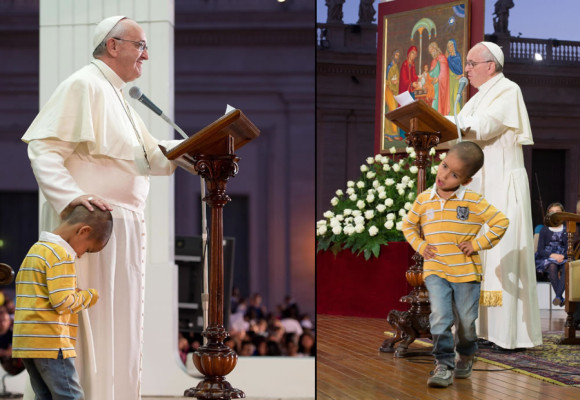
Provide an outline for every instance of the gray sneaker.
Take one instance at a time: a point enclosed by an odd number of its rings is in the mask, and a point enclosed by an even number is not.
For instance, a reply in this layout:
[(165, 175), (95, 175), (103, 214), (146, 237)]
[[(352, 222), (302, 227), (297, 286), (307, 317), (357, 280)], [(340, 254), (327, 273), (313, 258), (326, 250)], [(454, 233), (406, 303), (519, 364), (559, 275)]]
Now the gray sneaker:
[(455, 378), (464, 379), (470, 377), (472, 372), (472, 368), (474, 357), (474, 355), (468, 356), (462, 355), (460, 354), (456, 361), (456, 367), (454, 373)]
[(431, 376), (427, 382), (429, 387), (439, 387), (444, 388), (448, 386), (453, 383), (453, 375), (452, 371), (448, 367), (444, 365), (439, 364), (435, 366), (435, 370), (431, 372)]

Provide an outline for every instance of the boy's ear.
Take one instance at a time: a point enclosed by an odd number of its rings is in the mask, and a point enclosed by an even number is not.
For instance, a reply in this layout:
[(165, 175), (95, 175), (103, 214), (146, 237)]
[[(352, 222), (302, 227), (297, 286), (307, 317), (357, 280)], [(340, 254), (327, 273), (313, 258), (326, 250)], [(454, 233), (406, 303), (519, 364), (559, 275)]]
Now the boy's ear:
[(469, 184), (473, 179), (473, 177), (471, 177), (469, 178), (462, 183), (463, 186), (465, 186)]
[(78, 235), (89, 235), (92, 231), (92, 227), (88, 225), (81, 225), (77, 232)]

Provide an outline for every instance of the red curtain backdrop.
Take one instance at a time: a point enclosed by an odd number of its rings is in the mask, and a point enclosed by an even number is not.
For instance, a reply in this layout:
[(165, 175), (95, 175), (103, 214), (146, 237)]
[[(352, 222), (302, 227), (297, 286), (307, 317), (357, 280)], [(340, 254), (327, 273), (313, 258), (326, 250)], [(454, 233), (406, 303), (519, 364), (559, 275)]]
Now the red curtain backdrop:
[(408, 310), (408, 304), (399, 302), (400, 297), (408, 294), (413, 288), (406, 280), (405, 273), (413, 263), (412, 257), (415, 252), (407, 242), (392, 242), (387, 246), (382, 246), (379, 258), (372, 258), (366, 261), (362, 255), (358, 256), (353, 255), (349, 250), (339, 252), (336, 256), (331, 252), (317, 252), (316, 260), (317, 314), (324, 314), (365, 317), (386, 318), (389, 311), (396, 309), (402, 311)]

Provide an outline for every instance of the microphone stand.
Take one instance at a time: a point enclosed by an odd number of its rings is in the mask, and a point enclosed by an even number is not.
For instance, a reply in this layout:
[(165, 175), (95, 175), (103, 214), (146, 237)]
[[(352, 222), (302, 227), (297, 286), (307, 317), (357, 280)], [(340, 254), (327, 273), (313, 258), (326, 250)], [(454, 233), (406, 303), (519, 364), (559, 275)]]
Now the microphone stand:
[[(202, 213), (201, 217), (202, 229), (202, 246), (203, 268), (203, 292), (201, 296), (203, 319), (203, 329), (206, 330), (208, 325), (209, 301), (209, 292), (208, 283), (209, 279), (208, 266), (208, 256), (207, 252), (208, 244), (207, 226), (206, 205), (203, 200), (205, 196), (205, 179), (200, 175), (201, 193), (201, 201)], [(162, 112), (159, 114), (159, 116), (170, 125), (185, 139), (189, 138), (187, 134), (176, 124)], [(204, 336), (204, 345), (207, 345), (207, 338)]]
[(178, 126), (168, 117), (163, 113), (161, 113), (160, 116), (163, 119), (173, 127), (177, 132), (181, 134), (181, 135), (184, 139), (188, 139), (188, 137), (182, 129)]
[(454, 106), (454, 117), (457, 130), (458, 138), (458, 142), (461, 142), (462, 140), (462, 136), (457, 115), (457, 106), (460, 98), (459, 94), (456, 98), (456, 100)]
[[(454, 118), (457, 130), (458, 139), (458, 143), (462, 141), (462, 135), (459, 122), (457, 115), (457, 106), (462, 97), (462, 93), (466, 85), (464, 82), (463, 86), (464, 84), (463, 88), (460, 82), (460, 89), (457, 94), (454, 105)], [(466, 79), (463, 76), (462, 80)]]

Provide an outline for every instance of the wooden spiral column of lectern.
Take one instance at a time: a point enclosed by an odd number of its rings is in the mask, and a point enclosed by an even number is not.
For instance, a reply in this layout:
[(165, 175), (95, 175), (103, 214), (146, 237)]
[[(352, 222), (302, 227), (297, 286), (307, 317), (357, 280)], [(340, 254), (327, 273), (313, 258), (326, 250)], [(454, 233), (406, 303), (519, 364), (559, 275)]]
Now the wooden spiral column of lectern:
[(205, 179), (208, 193), (204, 199), (211, 208), (210, 243), (209, 315), (207, 329), (202, 333), (208, 342), (193, 353), (193, 362), (197, 369), (204, 375), (204, 379), (196, 387), (185, 390), (184, 396), (202, 399), (234, 399), (246, 397), (243, 391), (234, 388), (225, 380), (225, 376), (233, 370), (237, 363), (237, 354), (223, 343), (229, 335), (224, 327), (224, 299), (223, 218), (223, 207), (231, 200), (226, 194), (226, 185), (229, 178), (237, 175), (239, 158), (235, 155), (235, 151), (258, 136), (260, 132), (240, 110), (233, 110), (206, 127), (176, 147), (167, 151), (163, 149), (166, 157), (191, 173), (198, 174)]
[[(429, 159), (428, 155), (431, 148), (439, 144), (457, 138), (456, 125), (444, 117), (420, 99), (411, 103), (389, 112), (384, 116), (406, 132), (406, 143), (414, 148), (417, 156), (413, 164), (418, 167), (417, 194), (423, 192), (426, 188), (426, 169), (429, 165)], [(411, 304), (409, 311), (401, 312), (397, 310), (392, 310), (388, 313), (387, 320), (396, 330), (395, 336), (385, 340), (379, 350), (388, 353), (394, 352), (396, 357), (406, 357), (414, 355), (430, 355), (431, 351), (412, 351), (407, 348), (415, 339), (424, 337), (431, 338), (429, 321), (430, 305), (428, 294), (422, 277), (423, 269), (423, 258), (418, 252), (412, 257), (415, 262), (406, 272), (406, 279), (413, 288), (409, 294), (400, 298), (401, 302)], [(400, 344), (395, 348), (396, 343)]]

